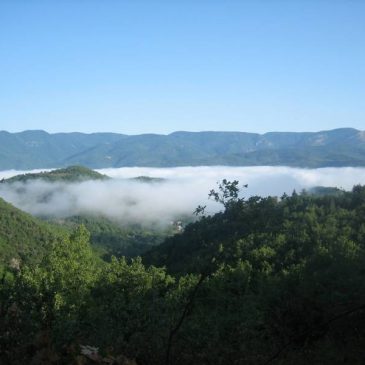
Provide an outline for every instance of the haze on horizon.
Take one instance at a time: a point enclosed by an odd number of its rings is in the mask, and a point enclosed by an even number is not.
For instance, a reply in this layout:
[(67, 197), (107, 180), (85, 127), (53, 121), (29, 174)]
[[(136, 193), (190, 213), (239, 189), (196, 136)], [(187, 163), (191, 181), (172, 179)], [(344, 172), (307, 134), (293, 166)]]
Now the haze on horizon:
[(286, 2), (278, 1), (198, 1), (188, 0), (181, 2), (151, 1), (103, 1), (41, 2), (32, 0), (25, 2), (0, 2), (0, 128), (11, 132), (40, 129), (50, 132), (112, 132), (129, 134), (156, 133), (166, 134), (176, 131), (224, 130), (263, 133), (273, 131), (315, 131), (346, 127), (364, 129), (365, 101), (365, 48), (363, 44), (365, 37), (365, 2), (357, 1)]
[(272, 130), (260, 133), (258, 132), (236, 131), (230, 130), (224, 130), (220, 131), (214, 130), (189, 131), (185, 130), (179, 130), (163, 133), (156, 133), (148, 131), (141, 133), (130, 134), (126, 133), (122, 133), (110, 131), (99, 132), (95, 131), (91, 132), (81, 132), (76, 130), (68, 132), (50, 132), (49, 130), (39, 129), (24, 130), (20, 130), (16, 132), (11, 132), (7, 130), (0, 130), (0, 132), (6, 132), (14, 134), (28, 132), (32, 131), (33, 132), (38, 131), (45, 132), (49, 134), (70, 134), (74, 133), (89, 134), (105, 133), (118, 134), (127, 136), (150, 135), (162, 135), (167, 136), (174, 133), (179, 133), (183, 132), (192, 133), (208, 132), (237, 133), (248, 133), (253, 134), (264, 135), (268, 133), (315, 133), (345, 129), (353, 129), (357, 131), (365, 133), (365, 126), (360, 129), (352, 127), (340, 127), (336, 128), (327, 130), (315, 130), (311, 131), (307, 130), (299, 131), (294, 131), (290, 130), (282, 131)]

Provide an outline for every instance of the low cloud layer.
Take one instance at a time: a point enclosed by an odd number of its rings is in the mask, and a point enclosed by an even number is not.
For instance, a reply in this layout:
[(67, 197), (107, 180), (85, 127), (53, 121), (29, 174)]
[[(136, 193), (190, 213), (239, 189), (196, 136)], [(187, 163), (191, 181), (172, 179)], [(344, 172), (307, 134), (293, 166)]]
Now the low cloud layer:
[[(0, 196), (7, 201), (21, 209), (35, 215), (42, 216), (65, 217), (80, 214), (100, 214), (122, 223), (153, 223), (157, 222), (166, 223), (186, 214), (190, 215), (199, 204), (208, 204), (208, 212), (212, 213), (220, 209), (219, 205), (207, 200), (209, 190), (217, 187), (216, 183), (225, 178), (229, 180), (239, 180), (241, 184), (248, 184), (248, 188), (241, 190), (244, 196), (258, 195), (263, 196), (271, 195), (280, 196), (284, 193), (291, 194), (294, 189), (298, 191), (316, 186), (333, 186), (349, 190), (356, 184), (365, 184), (365, 168), (338, 168), (302, 169), (283, 167), (182, 167), (180, 168), (133, 168), (103, 169), (98, 171), (114, 178), (107, 181), (90, 181), (70, 184), (60, 183), (49, 183), (42, 181), (35, 181), (27, 183), (0, 184)], [(144, 183), (128, 179), (137, 176), (144, 176), (164, 178), (164, 183)], [(9, 177), (20, 173), (15, 171), (1, 171), (0, 179)]]

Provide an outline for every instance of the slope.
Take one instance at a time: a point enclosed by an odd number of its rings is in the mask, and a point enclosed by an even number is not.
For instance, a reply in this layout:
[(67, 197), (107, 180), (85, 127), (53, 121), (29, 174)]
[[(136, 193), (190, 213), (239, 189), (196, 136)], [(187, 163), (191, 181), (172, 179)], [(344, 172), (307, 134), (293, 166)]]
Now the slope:
[(120, 134), (106, 133), (85, 134), (77, 133), (49, 134), (43, 131), (29, 131), (17, 133), (0, 132), (0, 169), (29, 169), (33, 168), (62, 167), (70, 165), (81, 165), (93, 168), (133, 166), (167, 167), (176, 166), (219, 165), (219, 164), (240, 166), (249, 165), (285, 165), (301, 167), (350, 166), (365, 166), (365, 132), (349, 128), (344, 128), (327, 131), (295, 133), (273, 132), (262, 134), (238, 132), (175, 132), (168, 135), (146, 134), (129, 136)]
[(58, 169), (46, 172), (34, 173), (29, 173), (17, 175), (7, 179), (2, 180), (1, 183), (5, 183), (24, 182), (35, 180), (44, 180), (49, 182), (53, 182), (57, 181), (62, 182), (77, 182), (89, 180), (104, 180), (109, 178), (107, 176), (82, 166), (71, 166), (62, 169)]
[(52, 244), (59, 241), (63, 235), (63, 230), (37, 219), (6, 202), (0, 198), (0, 265), (8, 265), (11, 261), (16, 262), (20, 260), (21, 262), (32, 263), (40, 261), (43, 256), (50, 248)]

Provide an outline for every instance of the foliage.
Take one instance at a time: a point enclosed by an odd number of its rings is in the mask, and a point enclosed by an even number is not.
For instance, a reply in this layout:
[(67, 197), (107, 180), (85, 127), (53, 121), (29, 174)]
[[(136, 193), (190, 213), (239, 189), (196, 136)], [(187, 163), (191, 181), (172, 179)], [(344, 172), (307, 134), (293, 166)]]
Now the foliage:
[(100, 256), (109, 261), (112, 256), (120, 257), (124, 256), (129, 257), (135, 257), (147, 251), (152, 247), (161, 244), (167, 236), (171, 236), (173, 232), (171, 228), (162, 229), (162, 228), (147, 227), (140, 225), (123, 225), (101, 216), (94, 216), (80, 215), (67, 218), (60, 220), (51, 220), (52, 223), (56, 223), (63, 227), (73, 230), (79, 225), (84, 225), (90, 233), (90, 241), (92, 245), (96, 250)]
[(64, 233), (62, 228), (46, 223), (29, 215), (14, 207), (0, 198), (0, 264), (9, 265), (9, 264), (19, 262), (29, 263), (34, 262), (38, 262), (48, 250), (52, 243), (59, 241)]
[(227, 181), (222, 186), (225, 210), (213, 216), (204, 216), (195, 223), (188, 225), (183, 233), (170, 238), (140, 259), (113, 258), (108, 262), (100, 262), (90, 249), (88, 231), (81, 225), (72, 235), (64, 235), (62, 241), (52, 245), (47, 255), (37, 262), (24, 265), (19, 270), (3, 267), (0, 272), (0, 363), (5, 364), (41, 363), (48, 364), (72, 364), (85, 363), (80, 357), (80, 345), (96, 346), (102, 355), (110, 359), (123, 355), (142, 365), (223, 364), (261, 365), (266, 364), (362, 364), (365, 333), (365, 187), (355, 186), (352, 192), (320, 196), (296, 193), (291, 196), (241, 199), (238, 195), (224, 197), (225, 187), (238, 186)]
[(3, 180), (2, 183), (28, 182), (34, 180), (42, 180), (50, 182), (76, 182), (88, 180), (103, 180), (108, 179), (108, 177), (97, 172), (82, 166), (68, 166), (70, 167), (55, 170), (37, 173), (28, 173), (19, 175)]

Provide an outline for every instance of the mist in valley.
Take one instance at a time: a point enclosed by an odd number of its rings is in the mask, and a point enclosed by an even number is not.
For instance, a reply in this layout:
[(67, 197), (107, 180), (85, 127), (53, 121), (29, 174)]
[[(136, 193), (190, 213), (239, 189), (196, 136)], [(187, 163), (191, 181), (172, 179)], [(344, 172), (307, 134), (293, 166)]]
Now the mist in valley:
[[(317, 186), (329, 186), (349, 190), (355, 185), (365, 183), (365, 168), (340, 168), (303, 169), (284, 167), (229, 167), (219, 166), (215, 167), (144, 168), (137, 167), (133, 168), (103, 169), (97, 171), (113, 178), (105, 181), (87, 181), (75, 183), (52, 183), (39, 180), (25, 183), (0, 184), (0, 196), (17, 207), (36, 216), (45, 216), (60, 218), (83, 214), (92, 215), (101, 215), (121, 224), (137, 223), (166, 225), (182, 217), (191, 216), (197, 205), (207, 205), (206, 213), (212, 214), (220, 210), (220, 205), (208, 199), (208, 194), (211, 189), (217, 189), (217, 183), (223, 179), (239, 181), (241, 186), (248, 183), (248, 188), (242, 188), (241, 193), (244, 198), (255, 195), (264, 196), (280, 196), (285, 193), (290, 194), (295, 190), (299, 191)], [(162, 178), (162, 181), (145, 182), (132, 179), (139, 176), (147, 176), (153, 178)], [(10, 177), (24, 172), (12, 171), (0, 171), (0, 179)]]

